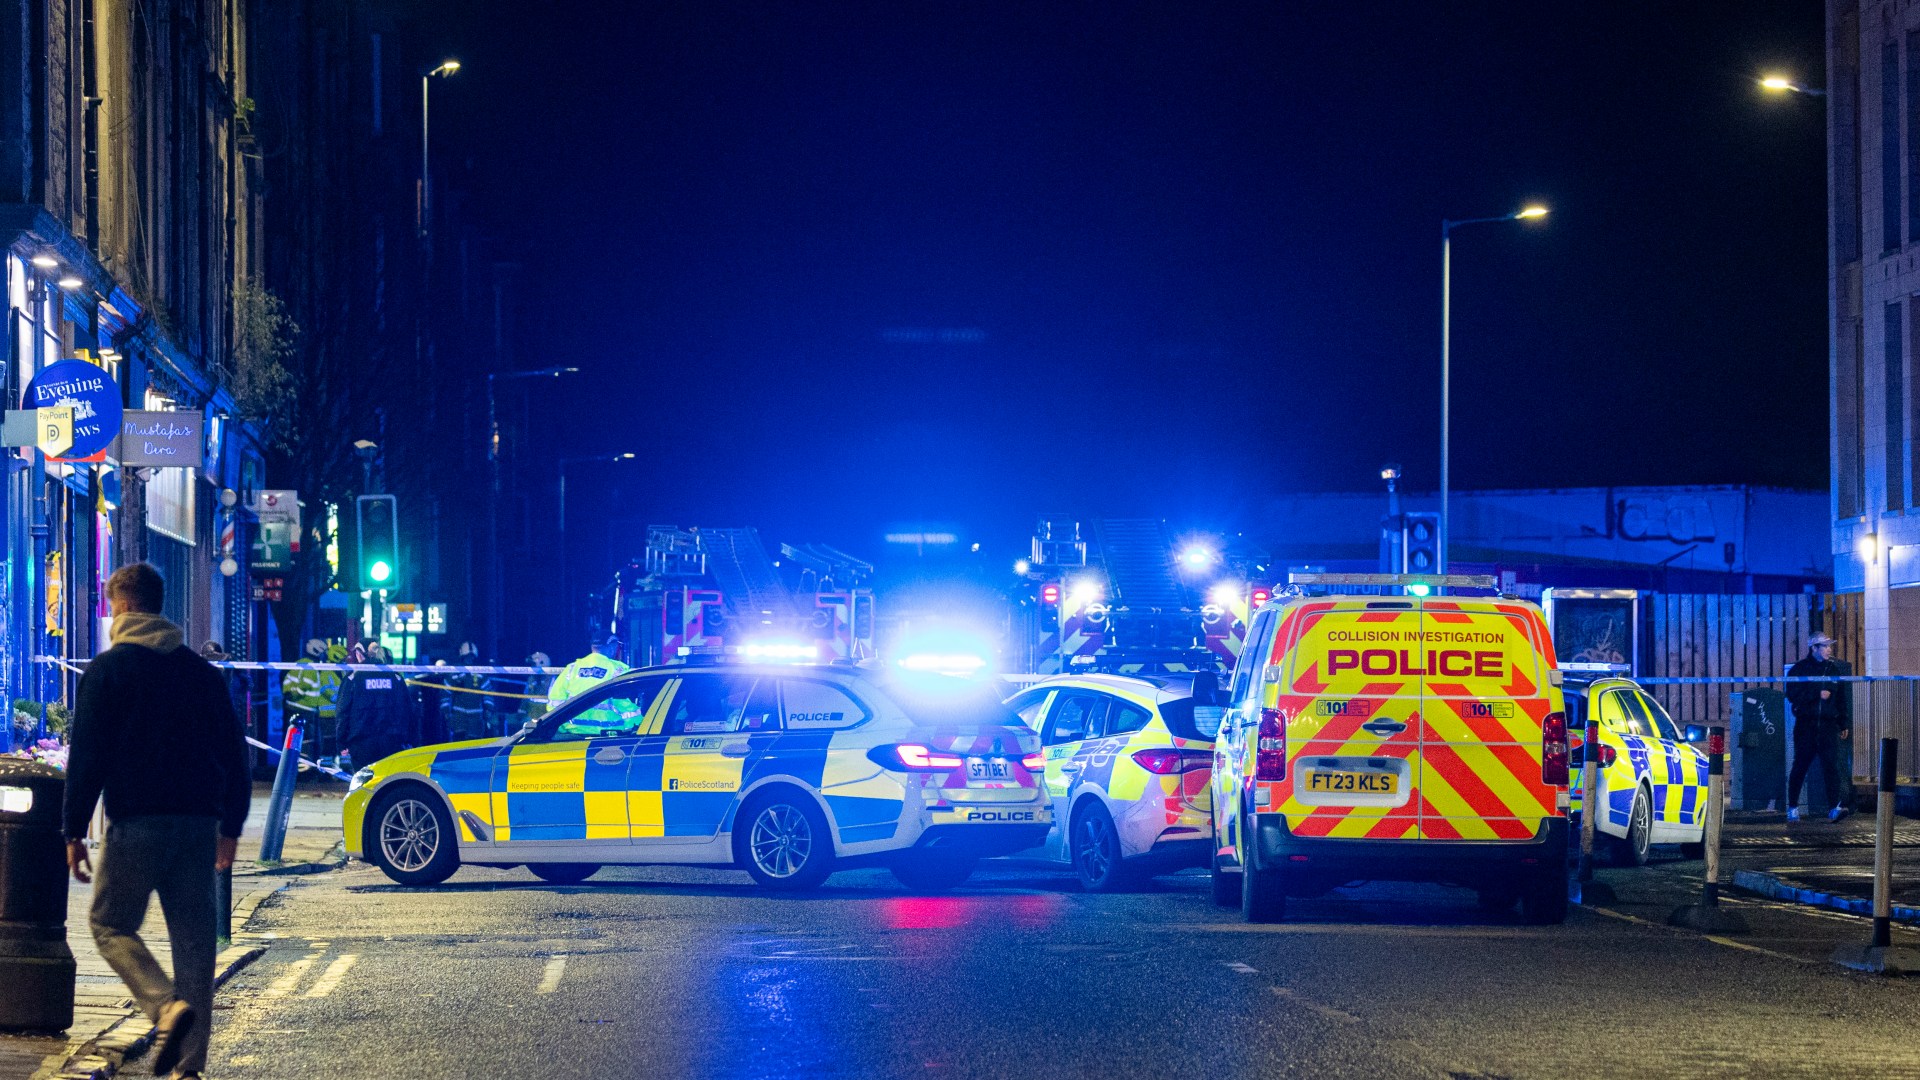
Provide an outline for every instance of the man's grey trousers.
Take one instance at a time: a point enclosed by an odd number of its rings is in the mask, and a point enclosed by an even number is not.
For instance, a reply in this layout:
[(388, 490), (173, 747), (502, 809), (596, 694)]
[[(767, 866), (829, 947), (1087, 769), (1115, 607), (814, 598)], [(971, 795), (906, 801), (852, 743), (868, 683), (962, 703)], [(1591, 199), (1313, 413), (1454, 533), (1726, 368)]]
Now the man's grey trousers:
[[(194, 1009), (198, 1019), (183, 1049), (177, 1072), (197, 1072), (204, 1069), (211, 1025), (217, 926), (214, 867), (218, 822), (214, 817), (155, 815), (110, 823), (98, 863), (89, 923), (100, 954), (121, 977), (146, 1015), (156, 1020), (162, 1007), (177, 996)], [(170, 980), (138, 935), (148, 908), (149, 898), (157, 892), (167, 927), (175, 977)]]

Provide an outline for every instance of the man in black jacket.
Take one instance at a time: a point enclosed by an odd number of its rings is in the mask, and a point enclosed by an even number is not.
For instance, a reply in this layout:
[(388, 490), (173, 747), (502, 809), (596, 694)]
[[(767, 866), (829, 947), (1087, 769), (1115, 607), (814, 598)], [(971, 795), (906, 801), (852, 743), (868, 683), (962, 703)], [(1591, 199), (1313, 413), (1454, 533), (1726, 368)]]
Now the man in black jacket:
[[(343, 685), (340, 698), (338, 728), (340, 744), (348, 753), (355, 767), (364, 767), (418, 743), (417, 708), (414, 695), (399, 671), (355, 671)], [(387, 654), (381, 645), (371, 642), (367, 647), (367, 662), (375, 664), (387, 664)]]
[[(1792, 707), (1794, 754), (1789, 783), (1787, 810), (1788, 821), (1800, 821), (1799, 803), (1805, 779), (1815, 756), (1821, 760), (1826, 796), (1833, 804), (1828, 820), (1837, 822), (1848, 813), (1844, 789), (1850, 782), (1846, 749), (1850, 743), (1851, 725), (1850, 695), (1847, 683), (1786, 683), (1786, 695)], [(1833, 637), (1817, 632), (1809, 640), (1809, 654), (1788, 668), (1789, 678), (1828, 678), (1851, 674), (1848, 664), (1832, 658)]]
[[(221, 674), (184, 644), (181, 629), (160, 616), (165, 585), (154, 567), (140, 562), (113, 573), (105, 588), (113, 616), (107, 650), (94, 658), (80, 682), (73, 723), (64, 810), (68, 865), (77, 881), (89, 881), (93, 871), (85, 839), (96, 804), (103, 796), (108, 823), (89, 920), (99, 950), (158, 1028), (154, 1073), (196, 1077), (204, 1066), (212, 1014), (217, 915), (214, 876), (231, 865), (251, 796), (244, 737)], [(168, 978), (138, 935), (151, 896), (157, 892), (168, 927), (175, 977)]]

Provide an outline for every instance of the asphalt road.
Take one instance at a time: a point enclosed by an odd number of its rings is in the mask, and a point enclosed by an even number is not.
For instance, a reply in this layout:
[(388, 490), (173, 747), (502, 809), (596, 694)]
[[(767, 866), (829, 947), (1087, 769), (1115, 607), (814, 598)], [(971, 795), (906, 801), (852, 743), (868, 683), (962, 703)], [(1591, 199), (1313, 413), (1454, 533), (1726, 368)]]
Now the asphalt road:
[(1069, 877), (1024, 870), (985, 873), (951, 896), (907, 896), (885, 872), (842, 873), (808, 897), (768, 895), (737, 873), (657, 868), (609, 869), (584, 886), (548, 886), (521, 870), (467, 869), (436, 890), (405, 889), (358, 865), (294, 882), (253, 924), (278, 936), (221, 994), (210, 1074), (229, 1077), (1191, 1077), (1920, 1076), (1920, 985), (1847, 973), (1815, 958), (1857, 925), (1753, 905), (1763, 927), (1743, 946), (1631, 921), (1631, 892), (1679, 875), (1635, 870), (1620, 915), (1577, 909), (1564, 928), (1532, 928), (1476, 909), (1471, 894), (1436, 888), (1372, 885), (1294, 904), (1294, 922), (1255, 928), (1210, 905), (1202, 875), (1162, 878), (1147, 892), (1116, 896), (1083, 895)]

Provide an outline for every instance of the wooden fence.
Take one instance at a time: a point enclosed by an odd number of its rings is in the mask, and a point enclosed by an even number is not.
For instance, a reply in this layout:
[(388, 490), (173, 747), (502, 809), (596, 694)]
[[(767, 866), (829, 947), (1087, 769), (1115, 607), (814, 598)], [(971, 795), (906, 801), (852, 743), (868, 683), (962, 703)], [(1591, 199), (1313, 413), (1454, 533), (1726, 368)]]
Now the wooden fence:
[[(1640, 674), (1656, 677), (1731, 677), (1776, 678), (1807, 653), (1806, 638), (1821, 630), (1837, 639), (1833, 656), (1851, 664), (1856, 674), (1863, 673), (1864, 639), (1862, 593), (1805, 594), (1776, 595), (1648, 594), (1641, 598)], [(1683, 724), (1730, 723), (1728, 697), (1731, 685), (1652, 687), (1677, 721)]]

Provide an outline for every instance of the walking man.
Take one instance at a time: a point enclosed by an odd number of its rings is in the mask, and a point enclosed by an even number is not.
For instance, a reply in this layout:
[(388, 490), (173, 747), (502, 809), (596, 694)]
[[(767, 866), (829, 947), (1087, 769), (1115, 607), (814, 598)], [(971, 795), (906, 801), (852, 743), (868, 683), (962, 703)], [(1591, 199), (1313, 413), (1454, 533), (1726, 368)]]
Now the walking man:
[[(250, 797), (244, 736), (221, 674), (183, 643), (183, 630), (160, 616), (165, 584), (153, 566), (138, 562), (115, 571), (105, 588), (113, 616), (107, 650), (92, 660), (79, 684), (63, 813), (68, 865), (76, 880), (87, 883), (95, 874), (84, 839), (97, 802), (103, 797), (108, 823), (89, 920), (98, 949), (157, 1027), (154, 1074), (196, 1078), (205, 1064), (212, 1015), (217, 916), (214, 875), (232, 865)], [(138, 935), (152, 895), (157, 893), (166, 922), (175, 973), (170, 980)]]
[[(1787, 683), (1786, 692), (1794, 717), (1793, 735), (1794, 749), (1787, 803), (1788, 821), (1800, 821), (1799, 803), (1806, 776), (1816, 755), (1821, 761), (1826, 798), (1834, 804), (1827, 817), (1836, 823), (1848, 813), (1844, 792), (1850, 781), (1847, 749), (1850, 743), (1851, 717), (1849, 686), (1841, 682), (1819, 683)], [(1834, 639), (1824, 633), (1815, 633), (1809, 640), (1809, 654), (1788, 668), (1789, 678), (1827, 678), (1851, 674), (1848, 663), (1831, 658)]]

